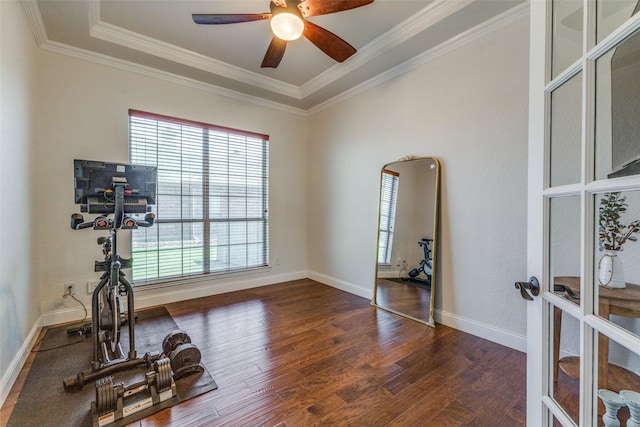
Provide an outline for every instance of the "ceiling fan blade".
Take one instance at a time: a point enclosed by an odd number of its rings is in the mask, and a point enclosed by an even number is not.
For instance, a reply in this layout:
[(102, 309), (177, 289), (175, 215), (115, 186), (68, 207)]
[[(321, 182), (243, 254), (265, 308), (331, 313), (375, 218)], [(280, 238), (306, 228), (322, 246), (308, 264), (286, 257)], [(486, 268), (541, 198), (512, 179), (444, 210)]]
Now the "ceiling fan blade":
[(302, 14), (305, 18), (308, 17), (338, 12), (363, 6), (371, 3), (375, 0), (303, 0), (298, 6)]
[(287, 42), (278, 38), (274, 36), (268, 48), (260, 68), (272, 67), (270, 68), (277, 68), (284, 54)]
[(269, 13), (264, 13), (262, 14), (192, 14), (193, 21), (197, 24), (215, 25), (248, 22), (269, 19), (272, 15)]
[(342, 62), (351, 56), (356, 53), (356, 49), (348, 43), (336, 35), (325, 29), (309, 21), (304, 22), (305, 27), (303, 32), (304, 36), (330, 57), (338, 62)]

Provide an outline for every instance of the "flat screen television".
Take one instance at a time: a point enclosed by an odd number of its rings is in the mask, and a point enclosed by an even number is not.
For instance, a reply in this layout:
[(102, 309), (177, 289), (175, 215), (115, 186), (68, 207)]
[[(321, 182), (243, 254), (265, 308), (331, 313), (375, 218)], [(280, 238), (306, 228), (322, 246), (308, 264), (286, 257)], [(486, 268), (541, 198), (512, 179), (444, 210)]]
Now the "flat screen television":
[(113, 213), (115, 208), (115, 199), (112, 191), (118, 185), (122, 185), (124, 189), (124, 197), (125, 213), (144, 213), (148, 211), (147, 206), (155, 204), (157, 181), (157, 170), (155, 166), (138, 165), (82, 160), (75, 159), (74, 164), (74, 175), (75, 203), (82, 205), (82, 211), (92, 213)]

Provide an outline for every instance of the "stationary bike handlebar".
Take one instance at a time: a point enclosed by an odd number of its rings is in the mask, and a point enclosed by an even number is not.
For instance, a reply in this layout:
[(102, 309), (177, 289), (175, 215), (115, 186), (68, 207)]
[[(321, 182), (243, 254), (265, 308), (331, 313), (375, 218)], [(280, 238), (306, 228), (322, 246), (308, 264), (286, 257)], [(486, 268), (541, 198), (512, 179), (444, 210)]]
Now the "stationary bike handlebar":
[[(71, 217), (70, 225), (73, 230), (79, 230), (88, 228), (92, 228), (98, 230), (110, 229), (114, 227), (114, 221), (106, 216), (100, 216), (91, 221), (84, 222), (84, 216), (79, 213), (73, 213)], [(155, 218), (155, 213), (146, 213), (144, 220), (136, 219), (126, 216), (122, 221), (121, 229), (136, 229), (139, 227), (150, 227), (154, 224)]]
[(70, 225), (72, 229), (77, 230), (87, 228), (94, 228), (95, 230), (114, 229), (135, 229), (139, 227), (149, 227), (153, 225), (155, 218), (155, 214), (151, 213), (147, 213), (144, 220), (137, 220), (126, 215), (125, 208), (125, 185), (119, 184), (114, 184), (115, 201), (113, 214), (114, 214), (113, 220), (107, 216), (110, 214), (99, 216), (92, 221), (84, 222), (84, 218), (82, 214), (76, 213), (72, 214)]

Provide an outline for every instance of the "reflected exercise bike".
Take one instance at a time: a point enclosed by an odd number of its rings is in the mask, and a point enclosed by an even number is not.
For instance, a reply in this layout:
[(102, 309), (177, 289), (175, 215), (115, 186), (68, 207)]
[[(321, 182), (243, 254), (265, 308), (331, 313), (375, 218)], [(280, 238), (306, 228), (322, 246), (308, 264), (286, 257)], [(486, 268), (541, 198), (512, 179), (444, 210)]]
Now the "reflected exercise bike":
[(433, 268), (432, 267), (432, 263), (431, 250), (429, 246), (433, 239), (423, 238), (417, 244), (423, 248), (423, 257), (418, 267), (413, 269), (408, 272), (409, 278), (406, 280), (414, 281), (426, 285), (431, 285)]

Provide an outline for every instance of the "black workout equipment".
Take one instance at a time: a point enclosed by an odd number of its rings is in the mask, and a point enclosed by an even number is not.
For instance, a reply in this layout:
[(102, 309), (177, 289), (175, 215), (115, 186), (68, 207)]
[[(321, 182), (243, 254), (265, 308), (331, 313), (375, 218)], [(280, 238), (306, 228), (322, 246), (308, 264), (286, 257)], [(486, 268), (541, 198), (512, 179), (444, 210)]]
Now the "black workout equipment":
[(184, 331), (179, 329), (173, 331), (167, 335), (163, 341), (163, 353), (169, 357), (173, 374), (176, 379), (199, 372), (201, 372), (205, 369), (200, 365), (201, 354), (198, 348), (192, 343), (188, 334)]
[[(139, 413), (157, 405), (162, 405), (162, 409), (178, 403), (176, 388), (168, 358), (163, 358), (156, 361), (153, 366), (154, 370), (145, 374), (145, 379), (127, 386), (123, 384), (113, 384), (113, 377), (109, 376), (97, 380), (95, 385), (96, 393), (96, 399), (91, 405), (91, 409), (94, 426), (102, 426), (110, 424), (138, 414), (138, 418), (145, 415)], [(155, 407), (154, 411), (161, 408)]]
[[(432, 263), (431, 250), (428, 245), (434, 240), (432, 239), (423, 238), (417, 244), (423, 248), (424, 259), (420, 261), (420, 266), (408, 272), (409, 280), (415, 281), (427, 285), (431, 285), (432, 275)], [(422, 272), (423, 276), (420, 276)]]
[[(63, 383), (64, 389), (82, 388), (86, 384), (96, 380), (96, 401), (92, 403), (94, 426), (105, 426), (159, 404), (170, 406), (177, 402), (174, 379), (205, 370), (200, 364), (201, 354), (184, 331), (173, 332), (164, 339), (162, 355), (157, 352), (147, 353), (138, 358), (135, 347), (135, 317), (133, 289), (122, 269), (132, 267), (132, 260), (120, 257), (118, 250), (118, 231), (153, 226), (156, 215), (150, 211), (150, 205), (155, 203), (156, 167), (78, 160), (74, 160), (75, 182), (75, 202), (81, 205), (81, 211), (100, 214), (91, 221), (85, 222), (83, 214), (72, 213), (70, 227), (75, 230), (90, 228), (109, 231), (109, 236), (97, 238), (97, 243), (102, 246), (104, 260), (95, 262), (94, 271), (103, 273), (92, 295), (92, 324), (75, 329), (72, 333), (84, 333), (88, 330), (93, 338), (93, 358), (89, 369), (64, 379)], [(112, 373), (130, 369), (145, 364), (153, 372), (147, 372), (145, 381), (127, 386), (113, 384)], [(120, 344), (121, 328), (126, 322), (128, 327), (129, 349), (126, 356)], [(145, 214), (144, 220), (135, 218), (129, 214)], [(122, 300), (125, 296), (127, 303), (126, 314)]]

